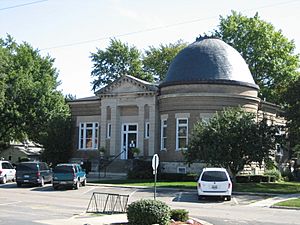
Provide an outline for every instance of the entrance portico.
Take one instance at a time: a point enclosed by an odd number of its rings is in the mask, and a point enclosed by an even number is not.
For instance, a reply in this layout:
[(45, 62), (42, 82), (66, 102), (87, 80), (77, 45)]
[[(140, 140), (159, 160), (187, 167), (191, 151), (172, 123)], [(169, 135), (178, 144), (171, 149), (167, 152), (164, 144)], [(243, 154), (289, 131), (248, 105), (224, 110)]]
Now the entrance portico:
[(154, 149), (156, 144), (155, 140), (156, 118), (156, 87), (146, 82), (142, 82), (134, 77), (129, 76), (125, 76), (98, 91), (96, 95), (100, 97), (101, 101), (101, 112), (100, 135), (100, 146), (106, 148), (109, 152), (109, 156), (115, 156), (120, 154), (120, 159), (125, 160), (134, 158), (129, 149), (135, 147), (140, 148), (140, 156), (147, 157), (151, 157), (154, 153)]

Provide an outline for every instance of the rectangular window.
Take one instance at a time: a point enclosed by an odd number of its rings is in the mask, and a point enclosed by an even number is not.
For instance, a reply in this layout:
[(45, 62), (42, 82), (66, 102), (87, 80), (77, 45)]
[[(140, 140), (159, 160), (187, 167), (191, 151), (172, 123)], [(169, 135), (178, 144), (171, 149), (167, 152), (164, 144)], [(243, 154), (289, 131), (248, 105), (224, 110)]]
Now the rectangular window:
[(145, 137), (147, 140), (150, 136), (150, 124), (151, 123), (147, 122), (145, 124)]
[(176, 125), (176, 149), (179, 150), (185, 150), (187, 149), (188, 141), (188, 118), (177, 118)]
[(167, 142), (167, 133), (166, 135), (167, 127), (167, 121), (166, 119), (162, 119), (161, 122), (161, 150), (166, 150)]
[(79, 136), (79, 149), (98, 149), (98, 137), (99, 123), (95, 122), (89, 122), (85, 123), (80, 123)]
[(177, 167), (177, 173), (186, 174), (186, 167)]
[(108, 139), (111, 138), (111, 123), (108, 123), (107, 126), (107, 137)]

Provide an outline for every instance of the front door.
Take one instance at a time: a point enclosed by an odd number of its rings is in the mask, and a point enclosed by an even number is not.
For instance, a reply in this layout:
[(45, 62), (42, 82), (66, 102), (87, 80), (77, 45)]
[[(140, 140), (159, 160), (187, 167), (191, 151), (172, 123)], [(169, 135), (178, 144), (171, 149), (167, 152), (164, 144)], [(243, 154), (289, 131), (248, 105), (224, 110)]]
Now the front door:
[(123, 124), (122, 127), (122, 147), (121, 151), (123, 151), (123, 153), (121, 155), (121, 159), (133, 159), (133, 155), (131, 151), (129, 150), (135, 147), (139, 147), (137, 145), (138, 136), (137, 138), (138, 130), (138, 125), (135, 123), (131, 123), (129, 124)]

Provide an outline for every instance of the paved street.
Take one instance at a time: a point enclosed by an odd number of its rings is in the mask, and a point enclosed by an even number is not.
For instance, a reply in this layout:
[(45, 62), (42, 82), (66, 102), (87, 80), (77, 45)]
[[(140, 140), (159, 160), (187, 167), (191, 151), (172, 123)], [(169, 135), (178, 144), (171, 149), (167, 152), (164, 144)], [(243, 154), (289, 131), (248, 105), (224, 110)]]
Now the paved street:
[[(71, 223), (64, 222), (64, 224), (72, 224), (72, 218), (85, 212), (92, 194), (94, 192), (125, 194), (130, 194), (129, 203), (139, 199), (153, 198), (153, 190), (145, 188), (134, 188), (101, 186), (90, 186), (82, 187), (78, 190), (62, 190), (54, 191), (50, 184), (43, 187), (26, 187), (18, 188), (15, 183), (8, 183), (10, 184), (0, 185), (0, 224), (12, 225), (51, 224), (56, 224), (63, 219)], [(195, 190), (186, 191), (163, 189), (157, 188), (157, 199), (164, 201), (173, 208), (182, 208), (187, 209), (192, 217), (203, 219), (215, 225), (237, 225), (241, 224), (270, 225), (300, 224), (299, 215), (300, 217), (300, 211), (292, 210), (273, 209), (257, 204), (266, 198), (262, 197), (241, 195), (234, 196), (231, 202), (224, 202), (217, 199), (213, 199), (198, 201)]]

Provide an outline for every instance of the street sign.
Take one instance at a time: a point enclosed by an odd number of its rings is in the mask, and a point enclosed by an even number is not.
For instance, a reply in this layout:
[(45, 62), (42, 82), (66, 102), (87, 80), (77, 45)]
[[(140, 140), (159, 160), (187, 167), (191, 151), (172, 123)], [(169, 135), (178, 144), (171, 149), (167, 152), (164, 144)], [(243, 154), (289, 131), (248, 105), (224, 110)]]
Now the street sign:
[(152, 167), (154, 171), (157, 171), (157, 168), (159, 164), (159, 158), (157, 154), (155, 154), (152, 159)]
[(152, 163), (153, 173), (155, 177), (154, 178), (154, 200), (156, 200), (156, 190), (157, 174), (157, 170), (159, 163), (159, 158), (157, 154), (154, 154), (153, 158), (152, 159)]

